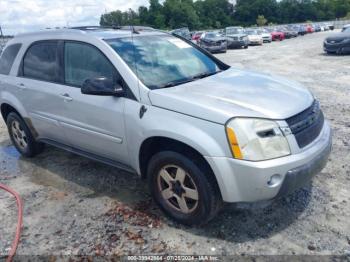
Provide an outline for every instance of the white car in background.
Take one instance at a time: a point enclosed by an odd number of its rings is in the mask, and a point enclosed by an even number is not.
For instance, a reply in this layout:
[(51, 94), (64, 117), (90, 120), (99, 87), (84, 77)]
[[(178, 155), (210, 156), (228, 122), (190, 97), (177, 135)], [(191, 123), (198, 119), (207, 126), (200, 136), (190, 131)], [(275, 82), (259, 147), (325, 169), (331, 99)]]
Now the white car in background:
[(250, 46), (251, 45), (261, 45), (263, 44), (263, 40), (262, 35), (259, 34), (258, 30), (254, 29), (250, 29), (246, 30), (246, 31)]
[(349, 28), (350, 28), (350, 24), (347, 24), (343, 26), (342, 31), (343, 32)]
[(265, 29), (258, 29), (258, 33), (260, 34), (263, 39), (263, 43), (271, 43), (272, 41), (272, 37), (270, 32), (269, 32)]

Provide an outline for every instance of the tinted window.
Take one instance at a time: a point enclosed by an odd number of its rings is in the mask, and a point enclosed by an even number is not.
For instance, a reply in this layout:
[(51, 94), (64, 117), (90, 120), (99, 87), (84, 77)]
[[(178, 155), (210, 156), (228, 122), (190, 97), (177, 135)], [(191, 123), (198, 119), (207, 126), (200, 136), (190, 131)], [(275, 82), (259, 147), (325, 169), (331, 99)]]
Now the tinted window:
[(76, 86), (82, 86), (85, 80), (92, 78), (101, 77), (106, 77), (114, 80), (114, 74), (115, 70), (113, 66), (105, 56), (96, 48), (87, 44), (71, 42), (67, 42), (65, 45), (65, 53), (64, 57), (65, 65), (65, 83)]
[(21, 44), (14, 44), (7, 47), (2, 54), (0, 60), (0, 74), (4, 74), (7, 75), (9, 74), (15, 59), (18, 53), (21, 46)]
[(23, 63), (23, 76), (35, 79), (53, 82), (58, 82), (59, 80), (58, 41), (46, 41), (44, 42), (36, 43), (29, 48), (24, 58)]

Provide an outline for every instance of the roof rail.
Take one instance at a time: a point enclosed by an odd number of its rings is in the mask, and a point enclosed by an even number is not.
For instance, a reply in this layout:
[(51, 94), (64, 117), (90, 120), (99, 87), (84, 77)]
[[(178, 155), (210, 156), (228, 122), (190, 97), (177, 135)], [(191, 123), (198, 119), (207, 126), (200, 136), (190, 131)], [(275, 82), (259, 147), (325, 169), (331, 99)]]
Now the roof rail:
[(126, 25), (122, 26), (116, 25), (112, 25), (110, 26), (85, 26), (69, 27), (69, 29), (73, 29), (86, 31), (93, 30), (101, 30), (105, 29), (124, 30), (143, 31), (150, 30), (155, 30), (154, 28), (145, 26), (140, 26)]
[(121, 29), (121, 27), (119, 26), (79, 26), (75, 27), (69, 27), (69, 29), (83, 30), (84, 31), (93, 30), (110, 29)]

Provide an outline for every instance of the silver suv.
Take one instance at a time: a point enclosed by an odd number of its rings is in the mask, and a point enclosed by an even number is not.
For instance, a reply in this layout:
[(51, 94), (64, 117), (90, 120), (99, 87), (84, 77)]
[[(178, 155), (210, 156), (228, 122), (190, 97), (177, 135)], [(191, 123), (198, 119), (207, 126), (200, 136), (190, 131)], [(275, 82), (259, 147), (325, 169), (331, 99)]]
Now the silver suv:
[(239, 70), (232, 68), (192, 43), (166, 33), (153, 30), (120, 30), (101, 28), (77, 28), (48, 31), (19, 35), (9, 42), (0, 59), (0, 95), (1, 113), (7, 124), (11, 140), (19, 152), (26, 157), (32, 157), (41, 152), (44, 144), (50, 144), (95, 160), (135, 173), (148, 180), (150, 190), (155, 200), (166, 214), (178, 221), (187, 225), (205, 223), (215, 216), (224, 202), (251, 202), (270, 199), (285, 195), (304, 185), (325, 166), (331, 149), (331, 131), (316, 100), (310, 92), (297, 83), (282, 78)]

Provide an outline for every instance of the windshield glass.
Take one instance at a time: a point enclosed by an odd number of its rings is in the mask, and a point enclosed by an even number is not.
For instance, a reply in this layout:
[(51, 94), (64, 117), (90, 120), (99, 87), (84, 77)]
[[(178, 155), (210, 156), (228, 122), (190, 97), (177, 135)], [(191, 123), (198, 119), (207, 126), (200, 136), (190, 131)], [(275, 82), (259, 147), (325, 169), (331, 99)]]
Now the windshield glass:
[(258, 34), (257, 30), (248, 30), (245, 32), (249, 35), (258, 35)]
[(175, 37), (168, 35), (154, 35), (150, 36), (136, 36), (132, 39), (131, 37), (120, 38), (105, 40), (119, 55), (128, 65), (131, 69), (148, 88), (153, 89), (169, 87), (192, 81), (217, 73), (221, 70), (216, 63), (209, 57), (187, 43)]
[(207, 38), (212, 38), (218, 37), (222, 36), (218, 33), (208, 33), (204, 36)]
[(226, 28), (226, 34), (242, 34), (244, 33), (244, 29), (242, 28)]

